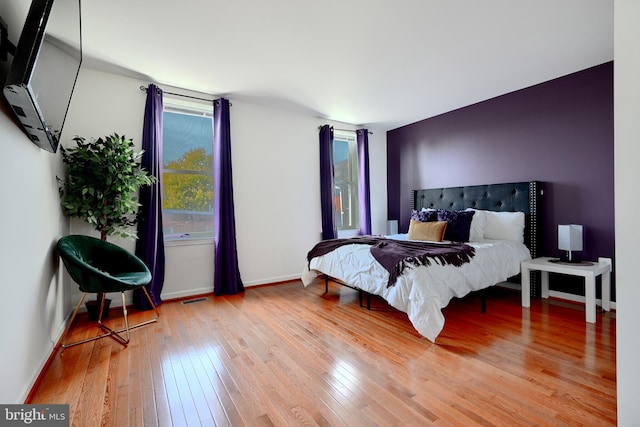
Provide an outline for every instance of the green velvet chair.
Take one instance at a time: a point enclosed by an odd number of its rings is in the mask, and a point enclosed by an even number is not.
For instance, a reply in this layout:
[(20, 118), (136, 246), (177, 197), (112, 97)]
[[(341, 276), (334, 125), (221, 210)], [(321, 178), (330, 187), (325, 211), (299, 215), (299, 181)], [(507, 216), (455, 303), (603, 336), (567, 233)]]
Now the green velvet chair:
[[(60, 238), (57, 244), (57, 250), (68, 272), (83, 293), (63, 334), (61, 347), (65, 348), (110, 336), (126, 347), (130, 340), (130, 329), (156, 322), (160, 318), (157, 309), (145, 287), (152, 279), (151, 273), (142, 260), (119, 246), (93, 237), (80, 235), (71, 235)], [(121, 292), (122, 305), (125, 328), (116, 330), (112, 329), (103, 323), (104, 297), (101, 301), (97, 321), (98, 326), (106, 333), (78, 341), (69, 343), (64, 342), (81, 305), (88, 293), (102, 293)], [(125, 298), (125, 292), (136, 289), (142, 289), (155, 313), (155, 318), (130, 326), (128, 320)], [(126, 332), (126, 336), (121, 336), (122, 332)]]

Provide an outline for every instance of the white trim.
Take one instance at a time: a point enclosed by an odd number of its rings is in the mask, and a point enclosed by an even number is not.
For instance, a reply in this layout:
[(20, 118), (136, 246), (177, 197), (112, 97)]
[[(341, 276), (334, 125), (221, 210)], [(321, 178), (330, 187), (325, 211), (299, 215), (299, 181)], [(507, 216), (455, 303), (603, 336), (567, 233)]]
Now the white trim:
[[(164, 291), (161, 295), (162, 300), (166, 301), (174, 299), (178, 299), (186, 297), (213, 293), (213, 282), (210, 287), (191, 289), (183, 291), (166, 293)], [(292, 275), (280, 276), (251, 281), (243, 281), (243, 285), (246, 287), (250, 287), (262, 285), (268, 285), (292, 281), (301, 279), (299, 274), (294, 274)]]
[(169, 94), (163, 94), (163, 112), (172, 112), (182, 114), (187, 114), (207, 117), (212, 118), (213, 116), (213, 102), (207, 102), (199, 100), (195, 100), (190, 98), (188, 99), (178, 96), (173, 96)]
[(184, 291), (165, 293), (166, 292), (161, 293), (161, 298), (163, 301), (167, 301), (175, 299), (178, 299), (186, 297), (213, 293), (213, 283), (210, 284), (212, 285), (204, 288), (189, 289)]
[[(587, 302), (584, 296), (563, 292), (550, 290), (549, 295), (550, 297), (563, 300), (584, 304)], [(596, 299), (596, 306), (602, 306), (602, 299)], [(611, 301), (610, 304), (611, 308), (614, 309), (617, 307), (615, 301)]]
[(250, 281), (243, 281), (244, 286), (247, 287), (262, 285), (276, 284), (282, 282), (286, 282), (295, 280), (299, 280), (301, 276), (300, 274), (295, 274), (291, 275), (279, 276), (266, 278)]
[[(552, 298), (573, 302), (582, 304), (586, 304), (586, 299), (584, 296), (565, 292), (550, 290), (549, 295)], [(502, 282), (495, 285), (498, 286), (520, 291), (522, 286), (516, 283), (508, 282)], [(596, 305), (601, 307), (602, 303), (602, 299), (596, 299)], [(611, 300), (611, 309), (616, 309), (616, 302)]]
[(214, 245), (216, 240), (212, 237), (209, 238), (204, 238), (198, 239), (190, 238), (192, 239), (185, 238), (168, 240), (164, 240), (164, 247), (180, 246), (184, 246), (207, 245)]

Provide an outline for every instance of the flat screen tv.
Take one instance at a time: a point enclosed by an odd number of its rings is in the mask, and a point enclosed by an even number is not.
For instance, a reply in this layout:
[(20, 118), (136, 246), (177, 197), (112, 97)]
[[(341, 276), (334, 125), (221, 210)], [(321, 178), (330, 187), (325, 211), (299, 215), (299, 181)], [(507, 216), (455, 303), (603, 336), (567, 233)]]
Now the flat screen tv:
[(16, 49), (12, 64), (3, 90), (4, 95), (31, 141), (43, 149), (55, 153), (57, 149), (82, 60), (81, 15), (81, 7), (80, 0), (32, 0)]

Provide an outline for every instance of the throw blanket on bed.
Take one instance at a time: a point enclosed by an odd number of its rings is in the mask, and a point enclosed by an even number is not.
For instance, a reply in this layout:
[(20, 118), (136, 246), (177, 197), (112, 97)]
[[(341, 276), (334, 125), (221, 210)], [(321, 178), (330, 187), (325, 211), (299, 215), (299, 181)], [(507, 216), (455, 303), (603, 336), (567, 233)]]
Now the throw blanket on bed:
[(475, 254), (475, 249), (471, 246), (463, 244), (449, 244), (409, 241), (403, 241), (367, 236), (344, 239), (333, 239), (320, 242), (311, 249), (307, 256), (307, 260), (326, 254), (341, 246), (352, 244), (364, 244), (371, 245), (371, 254), (389, 273), (389, 279), (387, 287), (393, 286), (406, 267), (410, 265), (418, 266), (423, 265), (430, 266), (433, 259), (442, 265), (452, 265), (458, 267), (469, 262)]

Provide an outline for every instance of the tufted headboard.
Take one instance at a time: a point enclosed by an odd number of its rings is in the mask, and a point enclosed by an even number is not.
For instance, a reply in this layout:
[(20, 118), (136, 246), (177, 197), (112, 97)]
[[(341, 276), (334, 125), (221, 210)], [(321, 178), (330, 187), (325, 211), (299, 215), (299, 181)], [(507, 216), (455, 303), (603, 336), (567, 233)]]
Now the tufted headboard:
[(413, 190), (411, 202), (412, 209), (431, 208), (435, 209), (462, 210), (469, 208), (497, 211), (520, 211), (525, 213), (525, 232), (524, 241), (530, 251), (533, 258), (538, 256), (540, 209), (541, 182), (536, 181), (522, 182), (456, 187)]

